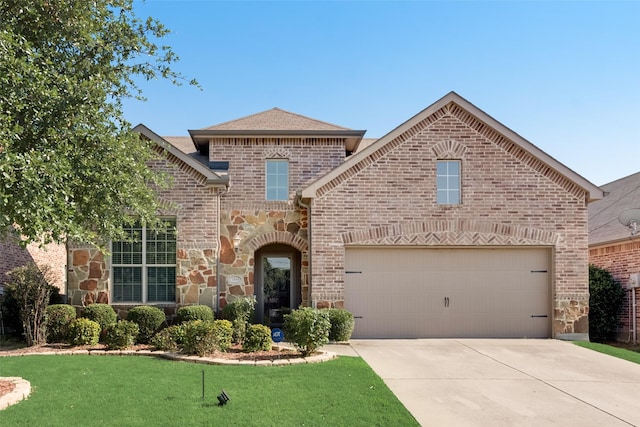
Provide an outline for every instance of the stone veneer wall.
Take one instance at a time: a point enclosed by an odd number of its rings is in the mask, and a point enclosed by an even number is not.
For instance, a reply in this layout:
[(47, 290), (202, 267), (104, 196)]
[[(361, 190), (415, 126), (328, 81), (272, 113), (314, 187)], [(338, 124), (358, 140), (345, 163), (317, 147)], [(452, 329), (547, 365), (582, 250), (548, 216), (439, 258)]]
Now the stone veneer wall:
[[(281, 210), (262, 211), (258, 210), (225, 210), (230, 206), (224, 205), (221, 215), (221, 253), (220, 257), (221, 307), (235, 297), (255, 295), (254, 280), (255, 252), (262, 247), (273, 244), (285, 244), (301, 251), (301, 292), (303, 305), (309, 305), (308, 268), (308, 232), (306, 211), (297, 209), (291, 204), (285, 202), (280, 205)], [(242, 239), (237, 254), (234, 248), (233, 239), (238, 233)]]
[[(626, 287), (628, 283), (630, 274), (640, 272), (640, 240), (634, 239), (633, 241), (621, 242), (603, 246), (590, 248), (589, 253), (589, 259), (590, 263), (606, 270), (610, 272), (615, 279), (620, 282), (621, 286)], [(618, 333), (619, 340), (629, 340), (631, 331), (633, 330), (632, 307), (632, 294), (631, 290), (627, 290), (626, 296), (622, 311), (619, 317), (619, 321), (620, 327)], [(636, 302), (637, 310), (635, 322), (636, 329), (640, 324), (640, 289), (636, 289)]]
[[(395, 139), (376, 153), (364, 159), (320, 189), (311, 209), (312, 249), (312, 300), (316, 306), (342, 306), (344, 295), (344, 244), (459, 245), (479, 246), (540, 245), (553, 247), (554, 334), (584, 334), (588, 332), (588, 272), (586, 192), (547, 167), (510, 141), (453, 104), (449, 104)], [(462, 160), (462, 203), (458, 205), (437, 205), (436, 200), (436, 161), (442, 159)], [(398, 234), (379, 235), (380, 230), (406, 227)], [(423, 224), (411, 232), (411, 225)]]
[[(230, 190), (222, 196), (220, 273), (221, 287), (221, 307), (233, 296), (254, 296), (254, 274), (255, 252), (267, 245), (280, 243), (291, 246), (301, 251), (301, 293), (303, 305), (311, 305), (308, 281), (309, 270), (307, 213), (305, 209), (300, 210), (293, 203), (297, 190), (341, 164), (345, 158), (344, 140), (339, 138), (212, 138), (209, 147), (209, 159), (213, 161), (229, 161)], [(289, 159), (289, 201), (265, 201), (265, 166), (266, 160), (276, 158)], [(233, 246), (233, 237), (239, 232), (242, 239), (237, 255)]]

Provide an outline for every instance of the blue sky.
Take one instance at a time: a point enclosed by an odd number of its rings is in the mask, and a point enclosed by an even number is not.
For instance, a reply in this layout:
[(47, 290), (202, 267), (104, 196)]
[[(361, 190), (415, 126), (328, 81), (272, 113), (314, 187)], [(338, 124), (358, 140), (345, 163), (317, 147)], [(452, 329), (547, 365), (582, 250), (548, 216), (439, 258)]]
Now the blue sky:
[(630, 1), (275, 1), (148, 0), (134, 3), (139, 16), (154, 16), (174, 32), (161, 43), (171, 45), (181, 59), (174, 68), (201, 83), (202, 91), (189, 86), (175, 87), (164, 81), (145, 82), (142, 86), (148, 102), (125, 102), (125, 116), (132, 124), (143, 123), (162, 136), (187, 135), (187, 130), (202, 128), (276, 107), (353, 129), (367, 129), (366, 137), (380, 137), (452, 90), (596, 185), (601, 185), (640, 171), (640, 2)]

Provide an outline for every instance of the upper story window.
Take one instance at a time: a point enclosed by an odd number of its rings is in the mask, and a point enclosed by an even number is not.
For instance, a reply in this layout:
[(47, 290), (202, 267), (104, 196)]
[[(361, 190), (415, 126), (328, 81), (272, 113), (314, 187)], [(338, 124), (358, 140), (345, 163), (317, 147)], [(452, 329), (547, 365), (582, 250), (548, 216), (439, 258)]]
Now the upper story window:
[(461, 178), (460, 174), (461, 168), (461, 162), (457, 160), (439, 160), (437, 163), (437, 204), (461, 204)]
[(166, 230), (152, 231), (139, 224), (124, 228), (131, 241), (112, 241), (113, 300), (115, 303), (124, 302), (147, 303), (166, 302), (175, 303), (176, 287), (176, 256), (177, 252), (175, 226), (177, 221), (173, 220), (165, 220), (168, 224)]
[(286, 201), (289, 197), (289, 162), (285, 159), (266, 159), (266, 200), (271, 201)]

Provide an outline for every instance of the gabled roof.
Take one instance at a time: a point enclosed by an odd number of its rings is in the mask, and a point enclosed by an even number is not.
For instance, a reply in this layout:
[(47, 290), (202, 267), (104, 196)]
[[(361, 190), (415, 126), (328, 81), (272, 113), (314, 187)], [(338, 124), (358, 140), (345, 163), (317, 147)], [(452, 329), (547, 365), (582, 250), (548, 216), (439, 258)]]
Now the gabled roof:
[(462, 109), (482, 124), (492, 129), (527, 152), (532, 156), (587, 192), (589, 201), (601, 199), (604, 191), (547, 154), (522, 137), (505, 126), (454, 92), (450, 92), (443, 97), (364, 149), (359, 151), (333, 170), (313, 182), (299, 193), (304, 199), (317, 197), (320, 189), (335, 181), (346, 178), (351, 169), (355, 170), (364, 166), (374, 154), (397, 139), (407, 138), (418, 131), (417, 126), (444, 108), (452, 104)]
[(210, 169), (204, 164), (199, 161), (194, 157), (182, 151), (162, 137), (158, 135), (143, 124), (137, 124), (132, 130), (155, 142), (160, 148), (164, 150), (170, 155), (174, 157), (180, 162), (187, 166), (196, 174), (200, 177), (205, 185), (216, 186), (228, 186), (229, 181), (228, 176), (221, 176)]
[[(601, 188), (607, 193), (606, 197), (589, 205), (588, 209), (589, 237), (589, 245), (591, 246), (631, 239), (630, 230), (618, 221), (618, 216), (624, 211), (630, 209), (636, 209), (640, 208), (640, 171), (638, 173), (625, 177), (604, 185)], [(635, 238), (640, 238), (640, 235), (636, 235)]]
[(350, 130), (346, 128), (290, 112), (277, 108), (272, 109), (205, 128), (202, 130), (220, 130), (224, 131), (233, 130), (319, 130)]
[(231, 137), (246, 137), (250, 138), (261, 137), (292, 137), (325, 138), (344, 138), (346, 151), (352, 152), (356, 150), (365, 132), (364, 130), (353, 130), (282, 110), (278, 108), (274, 108), (262, 112), (206, 128), (188, 131), (198, 151), (206, 152), (210, 138)]

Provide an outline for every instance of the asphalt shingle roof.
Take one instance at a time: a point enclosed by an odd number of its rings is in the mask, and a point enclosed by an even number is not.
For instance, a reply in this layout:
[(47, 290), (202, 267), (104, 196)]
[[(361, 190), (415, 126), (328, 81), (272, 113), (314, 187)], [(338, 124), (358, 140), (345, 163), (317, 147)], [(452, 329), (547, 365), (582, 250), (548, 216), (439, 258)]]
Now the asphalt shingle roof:
[(601, 187), (608, 195), (602, 199), (591, 203), (588, 208), (589, 226), (589, 245), (596, 245), (631, 238), (630, 230), (618, 221), (619, 216), (624, 210), (640, 208), (640, 172), (637, 173), (601, 186)]
[(272, 130), (276, 131), (281, 130), (285, 130), (289, 131), (296, 130), (304, 130), (302, 131), (316, 130), (320, 131), (325, 130), (337, 131), (350, 129), (307, 117), (276, 108), (265, 111), (205, 128), (202, 130)]

